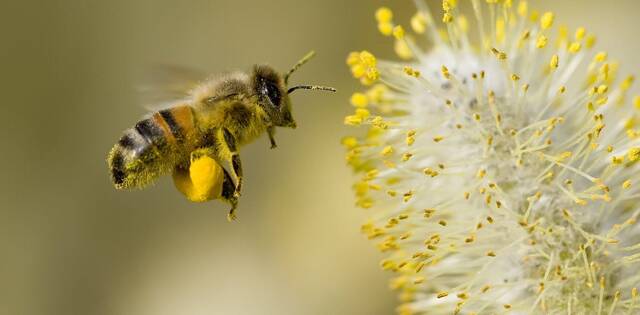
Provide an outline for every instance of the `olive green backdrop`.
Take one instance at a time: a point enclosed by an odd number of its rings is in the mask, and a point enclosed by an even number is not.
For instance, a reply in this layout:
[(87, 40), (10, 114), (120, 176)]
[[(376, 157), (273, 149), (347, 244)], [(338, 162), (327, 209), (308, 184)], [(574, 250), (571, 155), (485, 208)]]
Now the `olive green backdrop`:
[[(414, 10), (410, 1), (352, 0), (299, 1), (293, 0), (251, 1), (214, 0), (180, 1), (4, 1), (0, 13), (1, 144), (0, 224), (0, 314), (118, 314), (131, 315), (210, 314), (392, 314), (396, 298), (387, 288), (388, 275), (378, 269), (381, 256), (358, 231), (367, 212), (354, 208), (350, 189), (351, 175), (344, 161), (339, 139), (349, 131), (341, 125), (343, 116), (349, 112), (348, 97), (358, 87), (343, 64), (348, 51), (366, 48), (382, 56), (392, 57), (391, 41), (377, 34), (372, 14), (380, 4), (392, 7), (404, 25)], [(284, 71), (311, 48), (318, 52), (318, 57), (294, 76), (293, 82), (329, 84), (339, 88), (337, 95), (299, 92), (292, 97), (299, 129), (278, 131), (278, 150), (271, 150), (265, 137), (241, 150), (247, 180), (236, 223), (226, 223), (226, 206), (220, 203), (192, 204), (185, 201), (166, 177), (147, 191), (115, 192), (108, 177), (105, 155), (124, 129), (133, 125), (145, 112), (137, 103), (135, 88), (138, 80), (153, 64), (178, 64), (213, 72), (248, 68), (255, 62), (267, 62)], [(605, 47), (630, 70), (640, 65), (636, 1), (544, 1), (535, 1), (531, 6), (556, 10), (558, 20), (573, 27), (584, 26), (600, 35), (598, 48)], [(439, 1), (432, 1), (438, 11)]]

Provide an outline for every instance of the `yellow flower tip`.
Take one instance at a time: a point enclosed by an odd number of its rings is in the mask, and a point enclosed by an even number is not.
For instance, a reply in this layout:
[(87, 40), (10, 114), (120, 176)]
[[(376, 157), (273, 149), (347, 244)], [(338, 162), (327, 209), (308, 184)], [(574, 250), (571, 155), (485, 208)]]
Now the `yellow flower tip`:
[(548, 40), (546, 36), (542, 35), (539, 35), (538, 39), (537, 37), (536, 46), (538, 48), (544, 48), (547, 44)]
[(193, 202), (203, 202), (217, 198), (221, 194), (223, 181), (219, 179), (223, 176), (222, 167), (213, 159), (205, 155), (203, 155), (192, 161), (188, 171), (179, 169), (173, 172), (173, 177), (174, 183), (177, 189), (187, 197), (187, 199)]
[[(557, 69), (559, 65), (559, 56), (557, 55), (553, 55), (550, 62), (550, 68), (553, 70)], [(564, 92), (563, 90), (562, 92)]]
[(405, 33), (404, 28), (400, 25), (398, 25), (393, 28), (393, 35), (395, 38), (399, 40), (404, 38)]
[(552, 12), (547, 12), (543, 14), (540, 20), (540, 25), (543, 30), (549, 29), (553, 24), (554, 20), (554, 13)]
[(369, 102), (367, 95), (366, 95), (362, 93), (355, 93), (351, 96), (350, 101), (350, 103), (354, 106), (359, 108), (363, 108), (368, 106), (368, 102)]
[(414, 32), (418, 34), (422, 34), (426, 31), (427, 23), (427, 22), (423, 14), (419, 12), (417, 12), (417, 13), (413, 15), (410, 21), (411, 26)]
[(575, 42), (571, 43), (568, 49), (569, 52), (574, 54), (579, 52), (581, 50), (582, 44), (581, 46), (580, 42)]
[(384, 23), (391, 22), (393, 18), (393, 14), (392, 10), (387, 7), (381, 7), (376, 10), (375, 15), (376, 20), (380, 23)]
[(398, 56), (402, 59), (407, 60), (412, 59), (414, 55), (406, 40), (400, 39), (396, 39), (395, 42), (394, 46), (394, 50)]
[(528, 9), (528, 5), (527, 1), (520, 1), (517, 10), (518, 15), (523, 18), (527, 16)]

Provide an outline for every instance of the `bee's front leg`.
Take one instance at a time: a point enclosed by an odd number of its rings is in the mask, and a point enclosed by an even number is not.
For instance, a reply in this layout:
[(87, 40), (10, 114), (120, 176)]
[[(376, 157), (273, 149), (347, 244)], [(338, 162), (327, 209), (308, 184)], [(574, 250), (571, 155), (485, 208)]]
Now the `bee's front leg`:
[(267, 131), (269, 138), (271, 146), (270, 148), (273, 149), (277, 148), (277, 145), (275, 141), (275, 130), (276, 130), (274, 126), (269, 126), (267, 129)]

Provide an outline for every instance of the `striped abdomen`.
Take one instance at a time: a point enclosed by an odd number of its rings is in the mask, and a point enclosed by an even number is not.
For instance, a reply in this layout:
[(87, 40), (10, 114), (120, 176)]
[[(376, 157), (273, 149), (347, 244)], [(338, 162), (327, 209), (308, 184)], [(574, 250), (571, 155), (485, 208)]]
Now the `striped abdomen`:
[(192, 108), (188, 106), (178, 106), (154, 113), (151, 117), (141, 120), (132, 128), (127, 130), (111, 151), (108, 158), (109, 167), (115, 187), (119, 189), (130, 188), (140, 188), (145, 186), (161, 175), (172, 171), (175, 165), (185, 158), (183, 154), (191, 144), (195, 136), (194, 119)]

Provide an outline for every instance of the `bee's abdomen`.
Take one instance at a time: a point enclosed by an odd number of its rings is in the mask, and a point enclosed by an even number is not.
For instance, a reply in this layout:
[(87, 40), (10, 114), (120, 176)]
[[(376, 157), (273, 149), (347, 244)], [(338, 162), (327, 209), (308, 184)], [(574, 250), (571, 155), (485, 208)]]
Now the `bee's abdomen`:
[(193, 139), (194, 127), (192, 109), (188, 106), (180, 106), (156, 112), (148, 118), (141, 120), (132, 128), (126, 130), (118, 142), (111, 151), (108, 158), (109, 165), (113, 182), (117, 189), (143, 187), (150, 183), (159, 176), (172, 170), (174, 166), (182, 157), (185, 146), (188, 146), (189, 139)]

